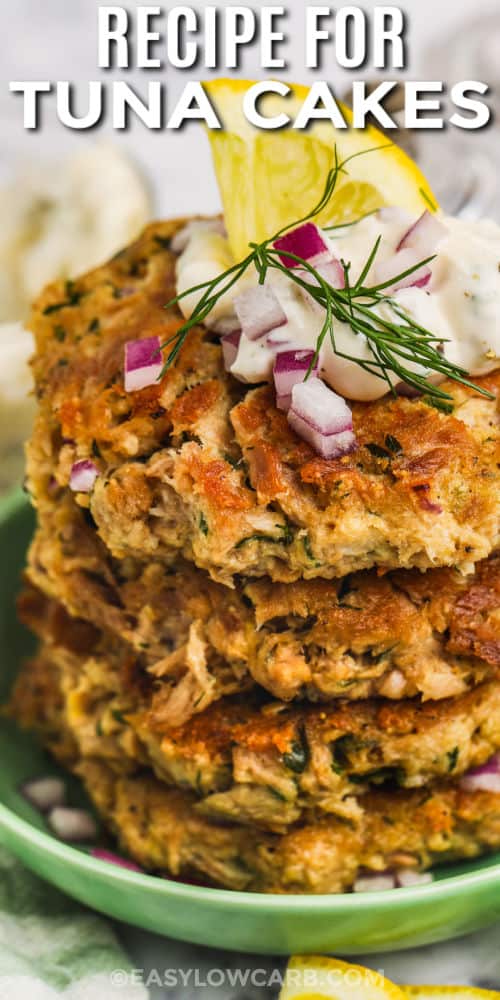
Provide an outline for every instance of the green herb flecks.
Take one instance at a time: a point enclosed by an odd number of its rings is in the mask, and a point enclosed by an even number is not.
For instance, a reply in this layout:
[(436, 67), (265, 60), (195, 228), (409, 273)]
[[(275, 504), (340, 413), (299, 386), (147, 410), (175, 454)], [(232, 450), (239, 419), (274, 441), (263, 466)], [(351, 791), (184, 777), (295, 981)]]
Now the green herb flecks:
[(454, 405), (453, 401), (449, 400), (434, 398), (429, 395), (427, 395), (422, 398), (422, 402), (428, 405), (433, 407), (441, 412), (450, 415), (454, 410)]
[[(319, 357), (324, 342), (327, 336), (336, 355), (356, 364), (369, 373), (384, 380), (389, 390), (394, 393), (394, 383), (403, 382), (437, 402), (450, 403), (451, 396), (431, 381), (431, 376), (437, 374), (467, 386), (492, 399), (491, 393), (469, 381), (466, 370), (445, 358), (441, 350), (445, 340), (418, 324), (388, 292), (391, 287), (433, 260), (431, 256), (385, 281), (371, 286), (364, 284), (380, 247), (381, 235), (375, 242), (355, 283), (349, 279), (349, 264), (342, 262), (346, 279), (344, 288), (334, 288), (310, 262), (290, 252), (275, 249), (274, 242), (287, 232), (317, 217), (332, 199), (340, 173), (346, 173), (347, 165), (354, 157), (385, 148), (380, 146), (353, 155), (340, 162), (335, 148), (335, 164), (328, 174), (322, 197), (309, 214), (284, 227), (262, 243), (250, 243), (248, 255), (215, 278), (189, 288), (171, 300), (164, 308), (171, 308), (188, 295), (200, 292), (200, 298), (191, 316), (161, 348), (169, 348), (163, 372), (174, 363), (189, 333), (193, 327), (204, 323), (221, 297), (226, 295), (250, 268), (255, 268), (260, 285), (264, 283), (270, 270), (279, 271), (309, 295), (324, 312), (324, 320), (306, 378), (310, 375)], [(369, 349), (371, 357), (363, 358), (343, 352), (336, 342), (335, 323), (346, 323)], [(283, 258), (296, 266), (286, 266)]]
[(313, 552), (310, 538), (307, 533), (303, 538), (303, 544), (306, 555), (309, 560), (319, 565)]
[(283, 762), (287, 768), (298, 774), (302, 773), (305, 769), (307, 765), (309, 757), (307, 745), (303, 742), (297, 740), (292, 742), (289, 750), (283, 754)]
[(277, 537), (269, 535), (257, 533), (239, 540), (234, 547), (236, 550), (251, 542), (262, 542), (288, 546), (292, 543), (294, 535), (291, 526), (287, 523), (275, 526), (281, 531), (281, 535)]
[(379, 459), (388, 461), (392, 458), (391, 454), (389, 450), (380, 445), (375, 442), (368, 442), (365, 446), (372, 456)]
[(396, 437), (388, 433), (385, 437), (385, 447), (375, 442), (368, 442), (365, 446), (372, 456), (382, 460), (391, 461), (394, 457), (402, 452), (402, 446)]
[(422, 187), (420, 187), (419, 192), (424, 200), (427, 204), (432, 212), (437, 212), (437, 206)]
[(447, 753), (448, 765), (448, 772), (450, 773), (454, 771), (456, 767), (459, 757), (460, 751), (458, 746), (457, 746)]
[(281, 802), (286, 803), (288, 800), (286, 795), (285, 795), (278, 789), (274, 786), (268, 785), (264, 787), (266, 787), (271, 796)]
[(402, 452), (402, 446), (398, 439), (391, 434), (387, 434), (385, 438), (385, 445), (393, 454), (397, 454)]
[(125, 725), (127, 722), (126, 716), (125, 716), (124, 712), (118, 709), (112, 709), (111, 712), (112, 717), (118, 722)]
[(68, 280), (65, 285), (65, 290), (66, 298), (59, 302), (51, 304), (45, 307), (43, 311), (43, 315), (50, 315), (62, 309), (75, 306), (79, 304), (82, 294), (76, 288), (74, 282)]
[(372, 663), (377, 664), (381, 662), (388, 657), (391, 652), (397, 647), (398, 643), (397, 643), (385, 648), (379, 652), (375, 653), (373, 650), (369, 650), (370, 659)]
[(352, 227), (356, 225), (360, 222), (369, 217), (378, 213), (379, 209), (376, 208), (349, 222), (336, 224), (322, 227), (325, 232), (335, 232), (339, 230), (341, 231)]
[(366, 741), (352, 733), (347, 733), (338, 738), (330, 744), (330, 749), (332, 757), (332, 770), (339, 775), (344, 773), (352, 768), (352, 757), (361, 750), (372, 745), (372, 741)]
[(386, 766), (361, 774), (354, 774), (350, 775), (350, 780), (356, 784), (363, 784), (367, 782), (374, 785), (379, 785), (392, 784), (400, 787), (404, 787), (406, 776), (404, 769), (397, 766)]

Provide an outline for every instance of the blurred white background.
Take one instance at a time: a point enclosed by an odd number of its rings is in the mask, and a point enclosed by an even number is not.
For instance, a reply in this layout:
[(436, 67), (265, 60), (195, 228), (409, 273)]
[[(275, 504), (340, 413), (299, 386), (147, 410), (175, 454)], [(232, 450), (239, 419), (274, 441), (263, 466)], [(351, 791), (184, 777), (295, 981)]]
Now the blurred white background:
[[(143, 92), (146, 80), (156, 78), (158, 71), (98, 71), (97, 66), (97, 0), (18, 0), (14, 3), (0, 2), (0, 59), (2, 90), (0, 101), (2, 136), (0, 152), (0, 178), (15, 169), (20, 158), (57, 157), (96, 138), (110, 137), (136, 159), (153, 184), (156, 211), (160, 214), (180, 214), (185, 211), (216, 209), (218, 198), (211, 171), (207, 140), (195, 122), (181, 132), (151, 132), (138, 122), (126, 133), (113, 132), (107, 124), (91, 132), (76, 133), (54, 123), (46, 113), (41, 132), (23, 132), (21, 98), (8, 93), (7, 80), (18, 79), (82, 80), (124, 78)], [(500, 80), (500, 20), (485, 21), (482, 34), (472, 31), (469, 22), (500, 15), (498, 0), (478, 0), (473, 5), (455, 0), (407, 0), (400, 5), (407, 12), (410, 59), (405, 75), (415, 79), (446, 79), (450, 82), (475, 76), (493, 84), (495, 73)], [(278, 75), (304, 83), (312, 76), (303, 69), (303, 0), (289, 0), (287, 55), (290, 69)], [(433, 162), (430, 167), (440, 185), (440, 149), (457, 138), (446, 131), (432, 134)], [(186, 82), (197, 74), (168, 69), (164, 74), (171, 103)], [(487, 135), (461, 133), (466, 157), (472, 156), (491, 140), (492, 128)], [(320, 74), (343, 92), (349, 84), (349, 74), (329, 65)], [(240, 75), (262, 76), (258, 63), (258, 49), (246, 51)], [(375, 5), (374, 0), (366, 0), (361, 6), (369, 12)], [(219, 7), (228, 6), (227, 0), (220, 0)], [(204, 3), (193, 4), (200, 11)], [(171, 0), (163, 8), (174, 6)], [(130, 10), (136, 5), (125, 4)]]

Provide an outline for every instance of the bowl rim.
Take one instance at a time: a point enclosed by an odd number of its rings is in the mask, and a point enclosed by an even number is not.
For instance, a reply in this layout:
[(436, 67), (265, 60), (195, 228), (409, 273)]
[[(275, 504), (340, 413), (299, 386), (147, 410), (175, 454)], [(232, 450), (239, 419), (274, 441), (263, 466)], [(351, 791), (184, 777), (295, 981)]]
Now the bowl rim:
[[(183, 882), (126, 869), (94, 857), (89, 853), (58, 840), (50, 833), (39, 829), (0, 802), (0, 827), (8, 829), (15, 837), (60, 862), (79, 869), (82, 874), (95, 874), (105, 877), (112, 883), (149, 890), (157, 895), (193, 902), (202, 900), (218, 909), (239, 908), (255, 910), (263, 907), (277, 913), (293, 910), (306, 910), (319, 913), (335, 910), (340, 914), (360, 910), (381, 909), (384, 913), (404, 908), (409, 904), (424, 905), (434, 898), (450, 900), (460, 895), (468, 895), (488, 881), (490, 888), (494, 880), (500, 884), (500, 861), (484, 864), (476, 871), (442, 877), (429, 884), (403, 888), (393, 891), (372, 891), (364, 893), (280, 894), (223, 889), (192, 885)], [(16, 489), (0, 500), (0, 528), (24, 507), (28, 508), (29, 500), (21, 489)]]
[(471, 893), (487, 882), (490, 889), (494, 881), (500, 883), (500, 862), (482, 866), (479, 870), (442, 878), (425, 885), (403, 888), (393, 891), (376, 891), (363, 893), (281, 894), (222, 889), (192, 885), (172, 879), (129, 870), (94, 857), (90, 853), (58, 840), (49, 833), (39, 829), (0, 802), (0, 827), (8, 829), (16, 838), (32, 846), (49, 857), (82, 873), (103, 876), (111, 883), (148, 890), (161, 897), (191, 902), (202, 901), (217, 909), (235, 908), (257, 910), (263, 907), (276, 913), (305, 910), (317, 913), (331, 913), (332, 909), (341, 914), (376, 908), (384, 912), (395, 912), (409, 904), (424, 905), (433, 899), (448, 900)]

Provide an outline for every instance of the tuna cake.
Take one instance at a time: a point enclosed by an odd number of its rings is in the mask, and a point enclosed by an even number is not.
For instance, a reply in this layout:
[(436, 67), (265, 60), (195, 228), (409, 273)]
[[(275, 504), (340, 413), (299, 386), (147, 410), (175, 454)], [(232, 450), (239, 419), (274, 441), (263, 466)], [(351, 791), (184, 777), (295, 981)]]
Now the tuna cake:
[(130, 723), (146, 748), (155, 773), (167, 782), (192, 789), (200, 799), (199, 808), (205, 815), (283, 832), (295, 821), (331, 813), (357, 823), (365, 809), (363, 795), (375, 784), (394, 788), (419, 787), (485, 763), (500, 747), (500, 686), (492, 682), (458, 698), (424, 705), (405, 700), (395, 705), (382, 701), (350, 703), (337, 702), (323, 707), (301, 705), (287, 708), (280, 702), (259, 703), (260, 699), (241, 698), (224, 699), (178, 729), (164, 731), (154, 709), (131, 716)]
[(500, 660), (499, 618), (500, 594), (500, 559), (495, 555), (477, 565), (475, 573), (465, 577), (454, 569), (397, 571), (381, 576), (370, 570), (354, 574), (340, 581), (312, 580), (279, 585), (268, 580), (237, 579), (232, 590), (215, 582), (191, 564), (181, 560), (168, 567), (158, 560), (112, 559), (85, 511), (77, 506), (68, 491), (38, 514), (40, 524), (29, 554), (28, 576), (43, 592), (61, 602), (73, 616), (80, 617), (124, 641), (141, 659), (152, 676), (162, 680), (162, 708), (164, 725), (180, 723), (222, 696), (250, 686), (252, 679), (277, 698), (288, 701), (297, 697), (326, 701), (336, 697), (355, 699), (381, 696), (392, 699), (421, 696), (423, 700), (436, 700), (461, 694), (480, 682), (497, 677)]
[[(31, 680), (19, 681), (14, 703), (23, 722), (35, 730), (60, 763), (79, 775), (103, 820), (116, 835), (122, 849), (147, 869), (182, 877), (199, 877), (211, 884), (239, 890), (286, 893), (317, 893), (349, 891), (358, 877), (375, 872), (424, 870), (434, 865), (477, 856), (500, 847), (500, 794), (489, 791), (466, 791), (457, 780), (437, 783), (429, 788), (395, 790), (378, 788), (363, 796), (363, 810), (355, 824), (343, 817), (325, 816), (317, 821), (294, 825), (285, 833), (279, 834), (226, 821), (221, 824), (200, 812), (195, 793), (167, 786), (140, 763), (134, 772), (122, 763), (124, 751), (116, 732), (94, 731), (93, 745), (84, 746), (70, 728), (74, 723), (62, 709), (67, 695), (60, 690), (61, 671), (54, 668), (54, 658), (40, 656), (33, 662)], [(87, 631), (78, 626), (80, 653), (90, 639)]]
[(500, 794), (491, 792), (467, 792), (454, 785), (438, 785), (430, 790), (370, 793), (360, 827), (353, 831), (346, 822), (333, 818), (294, 828), (283, 836), (233, 825), (217, 825), (199, 814), (189, 793), (169, 789), (150, 775), (118, 776), (96, 760), (81, 760), (76, 769), (101, 815), (116, 835), (122, 848), (142, 866), (180, 876), (194, 876), (229, 889), (282, 893), (335, 893), (350, 890), (360, 875), (391, 870), (422, 871), (434, 865), (474, 857), (500, 847)]
[(127, 649), (95, 632), (92, 643), (87, 625), (70, 620), (61, 607), (30, 592), (22, 600), (44, 644), (35, 660), (23, 670), (13, 701), (13, 712), (23, 725), (38, 728), (44, 736), (44, 701), (47, 690), (62, 692), (63, 707), (58, 713), (83, 757), (104, 757), (116, 771), (132, 772), (147, 762), (164, 782), (193, 790), (198, 800), (197, 808), (206, 815), (283, 832), (296, 821), (332, 813), (357, 823), (364, 809), (364, 795), (372, 785), (386, 785), (393, 788), (420, 787), (438, 779), (461, 774), (488, 761), (500, 747), (500, 686), (495, 682), (481, 685), (464, 695), (423, 706), (416, 700), (404, 700), (396, 704), (381, 700), (353, 702), (337, 701), (321, 707), (302, 703), (292, 706), (268, 699), (258, 690), (222, 699), (181, 726), (164, 725), (162, 682), (149, 679)]
[(50, 285), (37, 300), (30, 324), (37, 342), (33, 366), (39, 410), (28, 454), (28, 487), (40, 513), (68, 488), (75, 464), (88, 461), (98, 475), (90, 490), (74, 484), (76, 502), (87, 509), (113, 558), (153, 559), (169, 565), (180, 556), (208, 571), (214, 579), (231, 586), (237, 574), (286, 582), (302, 578), (337, 577), (375, 566), (386, 569), (454, 566), (465, 572), (491, 552), (498, 541), (499, 511), (498, 468), (498, 372), (475, 379), (497, 399), (486, 398), (455, 382), (442, 383), (453, 399), (447, 414), (419, 399), (387, 396), (371, 403), (352, 404), (356, 444), (350, 453), (334, 459), (322, 459), (290, 426), (269, 388), (251, 388), (225, 373), (219, 336), (194, 326), (173, 365), (159, 382), (132, 393), (124, 389), (124, 347), (133, 340), (158, 337), (163, 344), (173, 337), (183, 321), (176, 307), (163, 308), (175, 294), (175, 259), (169, 244), (180, 222), (150, 225), (139, 240), (110, 262), (72, 283)]

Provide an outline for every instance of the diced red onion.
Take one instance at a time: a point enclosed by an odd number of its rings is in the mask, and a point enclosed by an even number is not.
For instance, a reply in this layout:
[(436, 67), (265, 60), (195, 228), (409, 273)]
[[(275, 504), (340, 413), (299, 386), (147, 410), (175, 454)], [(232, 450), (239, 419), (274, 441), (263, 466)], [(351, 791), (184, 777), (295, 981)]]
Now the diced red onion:
[(441, 514), (443, 510), (442, 506), (437, 502), (432, 500), (428, 494), (430, 493), (430, 488), (429, 484), (418, 484), (412, 487), (421, 508), (435, 514)]
[(390, 222), (405, 224), (410, 222), (411, 216), (406, 210), (396, 206), (384, 206), (378, 210), (376, 214), (378, 219), (385, 223), (392, 223)]
[(382, 261), (375, 265), (374, 274), (374, 284), (379, 285), (389, 281), (411, 268), (415, 267), (414, 271), (404, 277), (402, 277), (388, 285), (382, 290), (385, 294), (389, 295), (401, 289), (409, 287), (425, 287), (430, 280), (432, 272), (428, 264), (417, 267), (422, 259), (422, 254), (413, 249), (405, 248), (386, 261)]
[[(403, 396), (407, 398), (414, 399), (419, 397), (424, 393), (416, 388), (404, 382), (399, 382), (393, 387), (399, 396)], [(427, 381), (437, 386), (445, 377), (439, 373), (427, 374)], [(439, 353), (443, 353), (443, 344), (438, 344), (436, 348)]]
[(473, 791), (484, 790), (482, 791), (500, 792), (500, 754), (492, 756), (485, 764), (466, 773), (460, 780), (460, 785), (464, 790)]
[(289, 334), (286, 326), (284, 327), (275, 329), (268, 334), (266, 338), (266, 344), (272, 352), (276, 354), (280, 351), (288, 350), (293, 348), (293, 345), (289, 338)]
[(311, 377), (305, 382), (301, 382), (295, 385), (292, 391), (294, 411), (309, 423), (314, 430), (326, 435), (336, 434), (348, 430), (352, 430), (352, 413), (343, 397), (338, 395), (317, 377)]
[(484, 764), (468, 772), (470, 774), (500, 774), (500, 754), (495, 754)]
[(396, 879), (394, 873), (387, 872), (385, 873), (361, 875), (354, 883), (353, 888), (353, 892), (360, 893), (378, 891), (386, 891), (396, 888)]
[(352, 429), (352, 414), (344, 399), (332, 391), (319, 379), (314, 377), (298, 383), (292, 388), (292, 401), (288, 414), (289, 425), (325, 459), (332, 459), (348, 453), (355, 447), (355, 436)]
[(99, 472), (95, 463), (90, 460), (82, 460), (73, 464), (71, 469), (69, 486), (72, 491), (77, 492), (89, 492), (91, 491), (98, 476)]
[(313, 429), (306, 419), (298, 415), (293, 408), (293, 393), (292, 396), (292, 404), (288, 412), (288, 421), (297, 434), (310, 444), (323, 459), (330, 460), (340, 457), (349, 453), (353, 450), (355, 443), (355, 437), (352, 431), (339, 432), (326, 435)]
[(413, 399), (420, 397), (422, 395), (421, 391), (410, 385), (404, 382), (399, 382), (393, 387), (398, 396)]
[(138, 872), (143, 872), (142, 868), (128, 859), (108, 850), (100, 848), (93, 848), (90, 855), (95, 858), (115, 865), (122, 868)]
[(236, 316), (232, 315), (221, 317), (212, 324), (209, 321), (210, 317), (207, 317), (206, 324), (210, 330), (222, 336), (226, 336), (237, 332), (241, 332), (240, 324)]
[[(276, 240), (272, 246), (279, 251), (283, 251), (280, 255), (281, 262), (289, 269), (295, 269), (299, 277), (306, 283), (316, 287), (320, 285), (319, 279), (300, 263), (287, 256), (286, 252), (291, 253), (309, 263), (330, 286), (337, 289), (345, 288), (345, 274), (342, 264), (333, 254), (331, 248), (316, 225), (309, 222), (300, 226)], [(301, 289), (310, 304), (317, 309), (318, 305), (305, 289)]]
[(379, 891), (383, 891), (400, 888), (407, 888), (416, 886), (430, 884), (435, 880), (431, 872), (420, 872), (410, 869), (398, 869), (395, 871), (387, 871), (380, 873), (370, 873), (362, 874), (356, 881), (353, 886), (353, 891), (357, 893), (364, 892)]
[(274, 329), (284, 326), (287, 322), (287, 318), (273, 289), (268, 285), (264, 284), (248, 289), (234, 298), (234, 307), (242, 332), (250, 340), (257, 340)]
[(175, 234), (170, 243), (170, 250), (177, 255), (181, 254), (186, 248), (193, 234), (201, 231), (214, 232), (224, 236), (227, 235), (223, 220), (219, 219), (196, 219), (190, 221)]
[(241, 330), (237, 330), (227, 335), (222, 337), (221, 343), (225, 370), (229, 371), (237, 357), (238, 349), (241, 337)]
[(440, 241), (447, 235), (448, 231), (445, 225), (433, 214), (426, 209), (416, 222), (409, 228), (400, 241), (397, 247), (397, 251), (409, 248), (417, 251), (421, 259), (432, 255)]
[(291, 405), (292, 397), (291, 393), (282, 395), (278, 394), (276, 396), (276, 404), (277, 408), (287, 413)]
[(441, 505), (429, 499), (425, 494), (426, 493), (421, 493), (418, 498), (421, 508), (431, 513), (438, 514), (443, 514), (443, 509)]
[(428, 884), (432, 883), (435, 880), (431, 872), (420, 872), (410, 869), (398, 869), (395, 873), (397, 887), (405, 888)]
[[(291, 395), (293, 386), (304, 380), (314, 358), (314, 350), (293, 349), (291, 350), (283, 350), (278, 353), (275, 360), (273, 370), (274, 382), (277, 395), (281, 397)], [(311, 373), (311, 377), (317, 375), (318, 369), (317, 361)]]
[(466, 775), (460, 780), (460, 784), (463, 789), (469, 791), (486, 791), (496, 793), (500, 793), (500, 774), (477, 774), (475, 775)]
[(87, 841), (95, 838), (98, 832), (96, 823), (92, 815), (84, 809), (72, 808), (61, 806), (55, 806), (49, 813), (47, 818), (49, 825), (55, 834), (61, 839), (73, 842)]
[(66, 789), (64, 781), (60, 778), (51, 776), (47, 776), (25, 782), (21, 787), (20, 791), (25, 799), (33, 806), (41, 812), (46, 812), (57, 806), (64, 804), (66, 793)]
[(160, 346), (160, 338), (157, 336), (130, 341), (125, 344), (125, 355), (124, 370), (125, 374), (124, 387), (127, 392), (132, 392), (140, 390), (157, 382), (160, 376), (163, 366), (163, 361)]
[(288, 257), (285, 253), (291, 253), (303, 260), (310, 261), (325, 255), (331, 258), (332, 254), (329, 246), (316, 225), (310, 222), (306, 222), (275, 240), (273, 246), (280, 254), (280, 258), (283, 265), (290, 269), (300, 266), (299, 262)]
[(321, 277), (330, 285), (334, 288), (341, 289), (345, 287), (345, 276), (344, 269), (340, 261), (335, 258), (323, 262), (319, 261), (314, 265)]
[[(328, 258), (311, 260), (311, 264), (324, 280), (332, 287), (336, 289), (341, 289), (345, 287), (345, 274), (341, 262), (330, 254)], [(313, 274), (306, 268), (300, 268), (297, 272), (304, 281), (314, 286), (319, 287), (320, 283), (314, 274)]]

